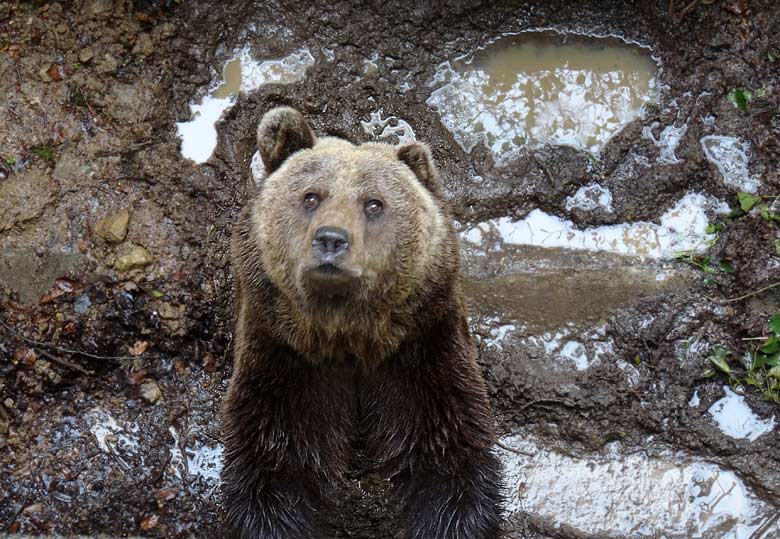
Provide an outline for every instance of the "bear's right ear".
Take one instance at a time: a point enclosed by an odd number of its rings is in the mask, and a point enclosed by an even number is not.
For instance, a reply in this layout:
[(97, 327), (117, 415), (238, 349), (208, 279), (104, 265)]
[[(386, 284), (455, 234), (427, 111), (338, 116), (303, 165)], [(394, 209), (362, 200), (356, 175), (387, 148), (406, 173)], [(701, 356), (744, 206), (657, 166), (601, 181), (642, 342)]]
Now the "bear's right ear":
[(313, 147), (316, 139), (310, 127), (301, 113), (291, 107), (277, 107), (266, 113), (261, 120), (257, 129), (257, 147), (265, 167), (266, 174), (271, 175), (290, 156), (299, 150)]
[(434, 194), (438, 195), (442, 195), (442, 186), (430, 150), (426, 144), (418, 142), (413, 142), (401, 146), (396, 149), (396, 154), (399, 160), (408, 166), (415, 175), (422, 185)]

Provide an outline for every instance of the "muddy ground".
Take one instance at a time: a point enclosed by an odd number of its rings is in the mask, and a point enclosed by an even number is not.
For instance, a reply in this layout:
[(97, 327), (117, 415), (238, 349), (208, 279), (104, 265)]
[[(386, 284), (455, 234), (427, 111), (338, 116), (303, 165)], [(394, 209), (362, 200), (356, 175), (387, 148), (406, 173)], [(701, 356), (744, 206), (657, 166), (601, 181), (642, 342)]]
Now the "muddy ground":
[[(340, 2), (173, 2), (89, 0), (80, 3), (0, 2), (0, 494), (0, 532), (132, 535), (156, 537), (220, 537), (214, 468), (220, 433), (215, 416), (231, 370), (232, 285), (227, 247), (234, 218), (254, 187), (249, 170), (256, 121), (271, 106), (288, 103), (302, 110), (318, 131), (360, 142), (370, 139), (359, 124), (378, 108), (409, 121), (419, 139), (430, 143), (462, 225), (502, 216), (520, 218), (534, 208), (563, 216), (565, 198), (592, 181), (608, 187), (614, 195), (615, 213), (583, 212), (568, 216), (580, 226), (655, 219), (687, 191), (705, 192), (736, 204), (736, 191), (724, 184), (699, 147), (707, 115), (716, 118), (719, 129), (751, 143), (750, 172), (762, 177), (761, 195), (780, 192), (780, 11), (774, 1), (667, 2), (546, 1), (540, 2)], [(776, 429), (751, 442), (722, 435), (705, 411), (721, 396), (726, 379), (704, 377), (709, 345), (719, 343), (738, 351), (746, 349), (744, 338), (766, 335), (768, 317), (780, 308), (779, 288), (727, 302), (780, 281), (776, 228), (756, 214), (727, 220), (711, 254), (732, 264), (735, 272), (714, 274), (711, 284), (679, 262), (667, 263), (679, 277), (674, 287), (641, 286), (629, 278), (633, 262), (598, 263), (569, 257), (567, 275), (550, 272), (514, 282), (526, 291), (529, 315), (544, 331), (567, 321), (602, 323), (615, 348), (610, 357), (582, 371), (563, 368), (553, 358), (535, 357), (521, 345), (490, 346), (490, 324), (475, 316), (483, 369), (489, 385), (500, 434), (526, 433), (567, 454), (585, 454), (619, 440), (626, 452), (642, 450), (648, 439), (735, 471), (766, 502), (780, 509), (780, 431)], [(661, 102), (614, 137), (596, 161), (571, 148), (536, 148), (499, 167), (484, 147), (465, 154), (426, 103), (436, 65), (502, 34), (542, 27), (624, 37), (651, 46), (661, 65)], [(239, 99), (220, 122), (218, 148), (208, 163), (199, 166), (181, 157), (174, 123), (189, 118), (189, 103), (201, 96), (234, 49), (249, 43), (257, 58), (278, 58), (306, 46), (317, 61), (301, 83), (266, 86)], [(382, 482), (368, 472), (354, 472), (332, 518), (335, 537), (390, 538), (396, 533)], [(631, 168), (636, 154), (655, 160), (658, 149), (640, 134), (643, 126), (668, 124), (686, 120), (690, 126), (677, 150), (678, 164)], [(509, 537), (582, 538), (584, 533), (531, 513), (516, 515), (506, 528)], [(767, 89), (744, 112), (725, 99), (730, 88)], [(778, 406), (750, 388), (745, 399), (758, 416), (780, 415)], [(126, 209), (130, 216), (125, 237), (121, 221), (110, 230), (98, 221)], [(469, 300), (474, 311), (500, 309), (478, 293)], [(619, 363), (629, 361), (637, 374), (630, 383)], [(688, 405), (695, 389), (702, 406)], [(376, 52), (378, 69), (365, 69)]]

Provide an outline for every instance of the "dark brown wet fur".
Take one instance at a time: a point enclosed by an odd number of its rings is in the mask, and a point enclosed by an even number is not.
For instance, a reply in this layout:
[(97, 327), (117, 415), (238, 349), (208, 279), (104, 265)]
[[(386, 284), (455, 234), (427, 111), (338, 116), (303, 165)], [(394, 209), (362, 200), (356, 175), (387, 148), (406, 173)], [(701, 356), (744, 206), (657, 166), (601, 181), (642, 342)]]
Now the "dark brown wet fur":
[[(399, 151), (399, 157), (432, 193), (439, 209), (446, 217), (447, 229), (431, 270), (401, 304), (395, 303), (389, 317), (394, 335), (385, 342), (397, 343), (388, 354), (378, 354), (376, 362), (357, 357), (348, 344), (341, 355), (313, 358), (297, 349), (296, 339), (287, 339), (297, 321), (289, 309), (289, 296), (271, 282), (262, 264), (252, 203), (244, 210), (234, 232), (232, 250), (237, 285), (238, 319), (235, 337), (235, 370), (224, 406), (225, 460), (222, 481), (228, 538), (305, 539), (328, 536), (319, 517), (348, 462), (351, 444), (359, 438), (381, 471), (391, 480), (399, 501), (406, 539), (485, 539), (497, 537), (500, 515), (500, 466), (492, 450), (494, 437), (485, 387), (476, 363), (476, 349), (467, 328), (458, 259), (457, 238), (427, 149), (420, 145)], [(270, 112), (277, 134), (285, 120), (296, 129), (303, 117), (289, 108)], [(270, 153), (291, 156), (296, 149), (269, 143)], [(267, 155), (271, 173), (282, 163), (273, 155)], [(301, 140), (306, 137), (288, 133), (285, 140)]]

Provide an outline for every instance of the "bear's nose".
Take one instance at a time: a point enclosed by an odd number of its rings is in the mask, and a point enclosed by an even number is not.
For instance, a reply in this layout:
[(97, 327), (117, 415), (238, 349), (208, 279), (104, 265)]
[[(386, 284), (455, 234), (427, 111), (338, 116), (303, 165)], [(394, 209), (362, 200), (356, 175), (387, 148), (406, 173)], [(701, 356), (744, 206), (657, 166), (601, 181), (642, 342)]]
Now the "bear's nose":
[(316, 256), (324, 263), (329, 264), (333, 263), (349, 249), (349, 237), (347, 231), (339, 227), (321, 226), (315, 232), (314, 238), (312, 242), (312, 247)]

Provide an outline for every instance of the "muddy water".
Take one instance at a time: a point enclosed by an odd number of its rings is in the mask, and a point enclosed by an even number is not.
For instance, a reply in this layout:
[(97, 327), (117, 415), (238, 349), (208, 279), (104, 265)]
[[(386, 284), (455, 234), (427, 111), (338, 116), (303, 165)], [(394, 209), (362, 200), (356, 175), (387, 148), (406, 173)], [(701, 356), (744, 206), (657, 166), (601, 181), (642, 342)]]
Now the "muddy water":
[(758, 498), (744, 482), (732, 472), (713, 464), (650, 445), (640, 453), (625, 454), (617, 443), (610, 445), (604, 453), (574, 457), (546, 447), (537, 440), (516, 436), (503, 438), (504, 445), (519, 452), (499, 451), (507, 467), (507, 513), (522, 511), (536, 514), (558, 526), (564, 524), (580, 533), (600, 537), (739, 539), (780, 537), (776, 522), (775, 508)]
[(181, 151), (183, 156), (197, 163), (202, 163), (208, 160), (217, 144), (217, 133), (215, 125), (225, 111), (233, 105), (239, 92), (249, 92), (269, 83), (288, 84), (301, 80), (310, 66), (314, 64), (314, 59), (307, 49), (298, 50), (281, 59), (260, 61), (254, 59), (249, 48), (246, 47), (235, 52), (233, 57), (226, 62), (222, 69), (222, 79), (212, 84), (207, 95), (198, 102), (190, 105), (192, 116), (189, 121), (177, 123), (177, 132), (181, 142)]
[(471, 55), (440, 66), (433, 84), (447, 83), (432, 93), (427, 103), (440, 111), (443, 121), (467, 152), (482, 141), (499, 160), (526, 145), (556, 144), (573, 146), (595, 154), (626, 124), (641, 114), (644, 105), (657, 98), (656, 74), (657, 66), (647, 50), (615, 38), (595, 38), (546, 32), (530, 32), (502, 38)]

